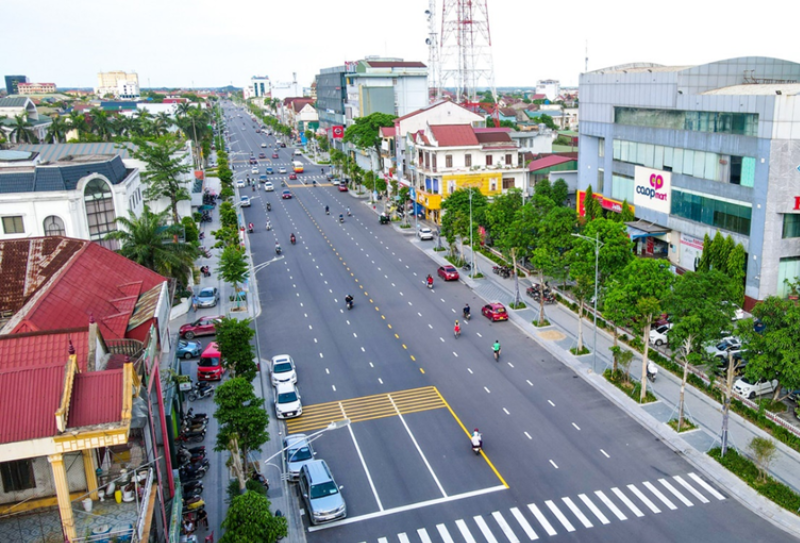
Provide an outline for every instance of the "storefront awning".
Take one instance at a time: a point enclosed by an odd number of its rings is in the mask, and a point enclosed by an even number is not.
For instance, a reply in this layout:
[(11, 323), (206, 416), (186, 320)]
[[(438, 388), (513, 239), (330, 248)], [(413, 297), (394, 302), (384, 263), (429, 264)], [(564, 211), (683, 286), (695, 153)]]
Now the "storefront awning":
[(658, 237), (670, 232), (672, 230), (648, 221), (640, 220), (625, 223), (627, 227), (628, 234), (632, 240), (649, 237)]

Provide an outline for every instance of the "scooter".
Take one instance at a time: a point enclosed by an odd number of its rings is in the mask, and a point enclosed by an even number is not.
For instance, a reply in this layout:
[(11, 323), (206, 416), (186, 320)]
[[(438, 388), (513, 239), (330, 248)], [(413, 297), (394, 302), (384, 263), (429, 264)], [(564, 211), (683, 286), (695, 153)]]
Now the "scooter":
[(193, 420), (202, 419), (208, 422), (208, 414), (201, 412), (195, 413), (193, 408), (189, 408), (186, 413), (184, 419), (188, 418)]
[(205, 430), (197, 432), (187, 432), (181, 433), (178, 437), (179, 441), (190, 442), (202, 442), (205, 437)]
[(213, 395), (214, 388), (210, 386), (205, 387), (200, 387), (195, 390), (190, 391), (188, 395), (189, 401), (194, 401), (205, 398), (209, 396)]
[(178, 455), (182, 463), (190, 462), (194, 463), (203, 459), (204, 459), (206, 454), (205, 450), (193, 452), (183, 446), (179, 446)]
[(203, 488), (203, 482), (199, 480), (195, 480), (191, 482), (181, 482), (182, 491), (190, 492), (197, 488), (202, 492)]
[(344, 222), (344, 218), (341, 214), (339, 217), (339, 222), (342, 223)]
[(350, 210), (347, 211), (347, 216), (350, 217), (352, 216), (352, 212), (351, 214)]
[(471, 313), (464, 310), (463, 312), (462, 310), (462, 315), (465, 320), (468, 321), (471, 319)]
[(179, 469), (186, 469), (190, 471), (195, 471), (201, 469), (208, 470), (210, 464), (209, 463), (208, 459), (204, 458), (198, 458), (197, 461), (192, 461), (181, 464)]
[(470, 263), (466, 263), (462, 266), (462, 270), (466, 271), (470, 271), (471, 267), (471, 265)]
[(352, 299), (348, 300), (346, 300), (346, 305), (348, 310), (351, 310), (353, 307), (354, 303)]
[(248, 233), (252, 234), (254, 231), (254, 229), (252, 225), (251, 225), (249, 226), (248, 227)]
[(181, 491), (184, 499), (202, 498), (203, 488), (202, 486), (198, 487), (194, 487), (190, 489), (185, 488), (187, 487), (182, 486)]
[(266, 205), (267, 211), (271, 211), (271, 204), (268, 202)]
[(479, 440), (478, 444), (476, 444), (471, 441), (471, 447), (473, 452), (477, 455), (481, 454), (482, 448), (482, 436), (481, 438), (479, 434)]
[(432, 281), (426, 283), (428, 289), (433, 289), (434, 285), (434, 282)]
[(184, 422), (182, 425), (182, 431), (185, 432), (189, 431), (194, 432), (205, 431), (207, 427), (207, 423), (202, 421), (195, 423), (188, 423)]
[(207, 471), (207, 468), (202, 466), (181, 466), (179, 469), (179, 473), (181, 478), (185, 477), (187, 478), (198, 479), (204, 477)]
[(276, 246), (275, 251), (277, 255), (280, 255), (282, 252), (282, 250), (280, 246)]
[(194, 510), (205, 507), (205, 503), (202, 497), (197, 496), (193, 498), (183, 500), (183, 508), (187, 510)]
[(295, 236), (291, 236), (290, 239), (291, 244), (294, 245), (296, 244), (296, 240)]
[(650, 364), (648, 364), (647, 371), (647, 376), (648, 380), (652, 383), (654, 383), (656, 379), (658, 370), (657, 371), (657, 367), (653, 366), (651, 370)]

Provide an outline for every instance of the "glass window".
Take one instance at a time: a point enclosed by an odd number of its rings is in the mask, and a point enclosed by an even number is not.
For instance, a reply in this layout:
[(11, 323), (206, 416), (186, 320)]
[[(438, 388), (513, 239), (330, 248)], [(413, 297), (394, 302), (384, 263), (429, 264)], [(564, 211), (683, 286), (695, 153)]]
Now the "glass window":
[(32, 460), (26, 459), (0, 463), (0, 477), (2, 480), (3, 488), (6, 493), (15, 492), (36, 488), (35, 476), (33, 471)]
[(674, 164), (673, 159), (673, 147), (665, 147), (664, 150), (664, 162), (663, 162), (665, 167), (673, 168)]
[(605, 155), (605, 138), (598, 138), (598, 156), (602, 159)]
[(686, 175), (694, 175), (694, 157), (695, 151), (687, 149), (683, 149), (683, 160), (682, 173)]
[(505, 157), (505, 164), (508, 165), (512, 165), (512, 155), (510, 154), (506, 154)]
[(683, 166), (683, 162), (684, 150), (680, 148), (675, 148), (673, 151), (673, 172), (678, 173), (683, 173), (684, 171)]
[(602, 169), (598, 169), (597, 182), (597, 186), (596, 191), (598, 194), (602, 194), (604, 190), (604, 169), (600, 168)]
[(453, 155), (445, 155), (445, 160), (447, 169), (448, 168), (452, 168), (453, 163), (452, 156)]
[(493, 158), (492, 155), (487, 154), (485, 158), (486, 162), (486, 166), (491, 166), (493, 162)]
[(60, 218), (56, 216), (48, 216), (44, 221), (43, 225), (44, 231), (45, 236), (65, 236), (66, 234), (64, 222)]
[(704, 170), (706, 153), (701, 151), (695, 151), (694, 155), (693, 174), (696, 177), (701, 178), (705, 178)]
[(510, 189), (515, 187), (515, 183), (514, 178), (502, 178), (502, 188), (505, 189)]
[(795, 238), (800, 237), (800, 214), (785, 214), (783, 218), (783, 231), (782, 238)]
[(756, 159), (753, 157), (743, 157), (742, 162), (740, 184), (747, 187), (754, 187), (754, 183), (756, 163)]
[(465, 167), (471, 167), (472, 165), (472, 159), (471, 154), (466, 154), (465, 157)]
[(622, 142), (619, 140), (614, 139), (616, 140), (613, 140), (613, 159), (616, 160), (621, 160), (621, 152)]
[(116, 223), (116, 217), (112, 193), (107, 183), (101, 179), (95, 178), (88, 182), (84, 191), (84, 199), (90, 239), (108, 248), (116, 249), (118, 244), (114, 241), (107, 241), (103, 239), (107, 233), (117, 230)]
[(634, 179), (630, 177), (614, 174), (612, 176), (611, 198), (621, 202), (625, 200), (632, 204), (634, 197)]
[(625, 125), (716, 133), (722, 133), (755, 136), (757, 132), (758, 114), (748, 113), (705, 112), (691, 111), (646, 109), (642, 108), (615, 107), (615, 123)]
[(745, 235), (750, 235), (750, 229), (752, 210), (750, 206), (719, 200), (709, 197), (686, 192), (673, 188), (672, 193), (672, 199), (671, 214), (680, 217)]
[(662, 170), (664, 165), (664, 153), (665, 147), (658, 145), (654, 146), (653, 168), (655, 169)]
[(789, 293), (789, 288), (786, 284), (787, 280), (792, 283), (797, 282), (800, 277), (800, 257), (796, 256), (795, 257), (781, 258), (779, 262), (778, 279), (778, 290), (777, 295), (780, 297), (786, 297)]
[(3, 226), (5, 234), (11, 234), (24, 233), (24, 227), (23, 220), (22, 216), (12, 216), (10, 217), (3, 217)]
[(706, 152), (705, 155), (704, 174), (704, 178), (715, 181), (719, 181), (719, 162), (720, 158), (718, 154), (714, 153)]

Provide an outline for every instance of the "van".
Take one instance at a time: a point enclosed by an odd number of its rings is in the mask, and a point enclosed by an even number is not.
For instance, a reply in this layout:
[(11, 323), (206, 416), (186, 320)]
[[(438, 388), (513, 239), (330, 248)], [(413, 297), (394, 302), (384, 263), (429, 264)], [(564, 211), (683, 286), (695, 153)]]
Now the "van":
[(302, 465), (298, 481), (300, 493), (306, 506), (311, 524), (313, 525), (346, 517), (346, 504), (326, 462), (322, 460), (314, 460)]
[(197, 376), (197, 381), (220, 381), (225, 371), (222, 365), (222, 355), (216, 342), (211, 342), (202, 353), (198, 363)]

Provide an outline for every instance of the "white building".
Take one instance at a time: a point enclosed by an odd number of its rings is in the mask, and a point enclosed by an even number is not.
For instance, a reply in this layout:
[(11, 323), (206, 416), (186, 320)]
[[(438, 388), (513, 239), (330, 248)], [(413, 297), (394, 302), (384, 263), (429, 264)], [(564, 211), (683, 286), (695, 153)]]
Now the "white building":
[(542, 94), (546, 96), (548, 100), (553, 101), (561, 94), (560, 83), (558, 80), (541, 80), (537, 81), (535, 94)]
[(140, 97), (140, 91), (138, 81), (134, 80), (119, 80), (117, 83), (116, 97), (119, 99), (134, 100), (138, 100)]
[(250, 80), (249, 87), (251, 87), (253, 92), (253, 97), (260, 98), (269, 96), (271, 88), (270, 85), (270, 79), (266, 76), (252, 76)]
[(26, 119), (30, 126), (31, 131), (39, 141), (45, 141), (47, 130), (52, 123), (51, 118), (39, 114), (36, 106), (30, 98), (26, 96), (13, 95), (0, 99), (0, 128), (4, 133), (9, 142), (16, 142), (16, 137), (13, 133), (15, 122), (14, 120), (16, 116), (21, 115)]
[(138, 89), (139, 81), (137, 73), (127, 73), (123, 71), (114, 71), (110, 72), (102, 72), (98, 73), (98, 85), (94, 90), (96, 94), (102, 97), (109, 94), (116, 96), (118, 89), (118, 83), (121, 81), (131, 81), (135, 83)]

